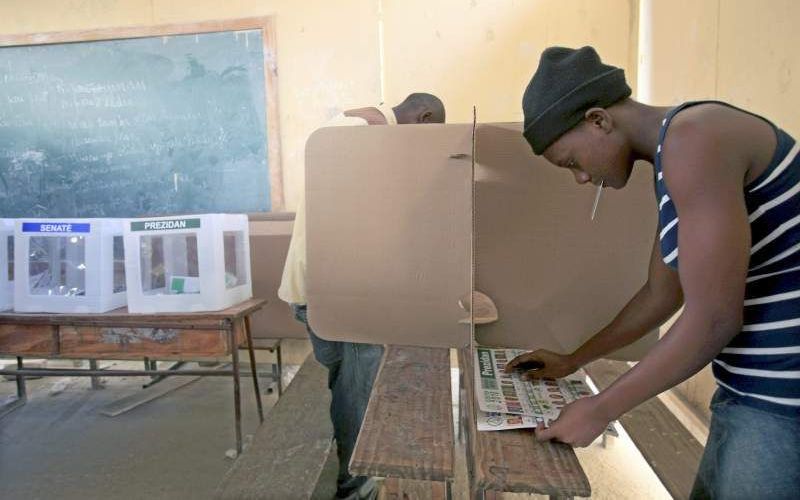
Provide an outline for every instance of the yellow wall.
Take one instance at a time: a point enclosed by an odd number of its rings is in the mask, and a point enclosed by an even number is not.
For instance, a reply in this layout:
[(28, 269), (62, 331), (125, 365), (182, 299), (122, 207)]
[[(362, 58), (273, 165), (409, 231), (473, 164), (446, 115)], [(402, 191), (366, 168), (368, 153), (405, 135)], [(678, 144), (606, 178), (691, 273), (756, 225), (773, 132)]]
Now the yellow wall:
[(648, 102), (666, 105), (675, 104), (685, 100), (706, 98), (724, 100), (764, 115), (794, 135), (800, 134), (800, 115), (797, 111), (800, 101), (800, 54), (797, 49), (800, 45), (800, 32), (793, 27), (800, 15), (800, 3), (792, 0), (672, 0), (668, 1), (642, 0), (644, 10), (651, 9), (651, 15), (642, 21), (642, 26), (649, 26), (653, 52), (639, 55), (650, 68), (650, 85)]
[(424, 90), (437, 94), (446, 104), (449, 122), (472, 122), (472, 106), (476, 104), (478, 120), (483, 122), (522, 121), (521, 102), (522, 94), (537, 65), (542, 50), (551, 45), (578, 46), (592, 44), (609, 63), (629, 69), (635, 61), (635, 45), (630, 40), (636, 36), (635, 21), (635, 3), (628, 0), (549, 0), (541, 1), (489, 0), (388, 0), (383, 2), (385, 94), (387, 102), (397, 102), (412, 90)]

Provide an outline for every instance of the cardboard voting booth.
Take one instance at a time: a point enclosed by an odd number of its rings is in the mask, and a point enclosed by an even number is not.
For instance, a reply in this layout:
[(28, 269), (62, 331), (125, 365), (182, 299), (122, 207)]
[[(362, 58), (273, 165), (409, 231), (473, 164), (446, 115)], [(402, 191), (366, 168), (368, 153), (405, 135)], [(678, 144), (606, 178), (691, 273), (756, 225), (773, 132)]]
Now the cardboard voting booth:
[[(307, 142), (306, 163), (309, 322), (316, 333), (326, 339), (389, 344), (456, 347), (470, 344), (472, 327), (481, 344), (532, 349), (544, 348), (565, 352), (573, 350), (607, 324), (645, 282), (657, 221), (650, 166), (637, 166), (623, 190), (604, 189), (594, 220), (589, 220), (596, 189), (576, 184), (571, 173), (535, 156), (521, 134), (521, 123), (385, 126), (325, 128), (314, 133)], [(498, 321), (475, 325), (459, 323), (468, 313), (459, 304), (474, 289), (489, 295), (497, 309)], [(656, 331), (615, 355), (621, 359), (639, 359), (658, 337)]]

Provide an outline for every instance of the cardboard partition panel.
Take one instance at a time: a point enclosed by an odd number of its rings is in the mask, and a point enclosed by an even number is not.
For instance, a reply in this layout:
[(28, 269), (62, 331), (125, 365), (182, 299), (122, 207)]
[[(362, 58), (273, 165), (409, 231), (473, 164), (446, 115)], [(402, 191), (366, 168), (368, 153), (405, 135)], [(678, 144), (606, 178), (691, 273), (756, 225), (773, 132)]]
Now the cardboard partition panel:
[[(478, 125), (476, 132), (475, 247), (476, 289), (491, 296), (498, 310), (499, 321), (476, 327), (476, 340), (482, 344), (570, 352), (608, 323), (646, 281), (649, 259), (657, 224), (652, 168), (645, 163), (637, 164), (627, 186), (622, 190), (603, 189), (594, 221), (590, 217), (597, 187), (589, 185), (577, 185), (571, 173), (535, 156), (521, 134), (521, 123)], [(658, 338), (656, 331), (614, 355), (620, 359), (639, 359)]]
[[(637, 166), (625, 190), (604, 189), (594, 222), (589, 219), (596, 189), (577, 185), (570, 173), (534, 156), (521, 134), (521, 124), (484, 124), (475, 129), (475, 186), (471, 185), (472, 126), (467, 124), (352, 127), (321, 129), (308, 140), (306, 155), (309, 320), (313, 329), (323, 338), (348, 341), (429, 346), (462, 346), (469, 342), (469, 329), (458, 322), (468, 314), (457, 303), (469, 294), (471, 284), (491, 298), (498, 311), (498, 321), (476, 325), (476, 341), (490, 345), (551, 349), (564, 352), (575, 348), (609, 322), (644, 283), (657, 222), (651, 167)], [(656, 339), (656, 332), (615, 355), (620, 358), (637, 360)]]
[(307, 295), (310, 326), (324, 339), (390, 344), (429, 346), (465, 346), (470, 342), (470, 325), (459, 323), (467, 314), (457, 303), (471, 291), (472, 165), (472, 125), (414, 125), (325, 128), (317, 131), (309, 138), (306, 148), (307, 238)]
[(280, 285), (283, 269), (291, 238), (294, 214), (269, 214), (261, 215), (258, 220), (250, 220), (250, 248), (253, 297), (269, 299), (267, 305), (255, 313), (251, 320), (252, 335), (256, 338), (308, 338), (303, 324), (295, 320), (290, 307), (277, 296), (277, 291)]

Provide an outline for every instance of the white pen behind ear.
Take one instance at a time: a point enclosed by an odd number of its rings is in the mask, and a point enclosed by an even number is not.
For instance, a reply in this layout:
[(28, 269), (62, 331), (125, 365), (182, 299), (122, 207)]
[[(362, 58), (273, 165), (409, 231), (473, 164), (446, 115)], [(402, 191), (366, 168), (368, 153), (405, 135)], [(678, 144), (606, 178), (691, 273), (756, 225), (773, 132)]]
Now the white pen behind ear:
[(600, 197), (604, 184), (604, 180), (601, 180), (601, 184), (598, 187), (591, 214), (590, 220), (594, 220)]

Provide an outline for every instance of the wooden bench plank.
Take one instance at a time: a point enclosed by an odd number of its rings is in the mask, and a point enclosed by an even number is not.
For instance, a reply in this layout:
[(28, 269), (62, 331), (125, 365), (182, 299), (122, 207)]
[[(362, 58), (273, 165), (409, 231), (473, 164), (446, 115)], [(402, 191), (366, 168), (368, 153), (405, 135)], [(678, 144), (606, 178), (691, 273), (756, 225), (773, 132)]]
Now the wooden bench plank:
[(445, 348), (428, 348), (387, 346), (381, 367), (375, 381), (367, 410), (349, 467), (352, 474), (423, 480), (445, 481), (453, 479), (454, 447), (449, 351)]
[(252, 444), (236, 461), (217, 489), (216, 498), (232, 500), (310, 498), (313, 492), (330, 450), (333, 432), (329, 414), (330, 392), (327, 387), (328, 371), (309, 356), (274, 407), (268, 413), (264, 422), (255, 434)]
[[(673, 497), (679, 499), (689, 497), (704, 448), (660, 399), (652, 398), (622, 416), (619, 420), (645, 459)], [(585, 370), (600, 390), (605, 389), (630, 368), (622, 361), (598, 360), (586, 366)]]
[(383, 482), (378, 498), (382, 500), (446, 500), (447, 496), (446, 486), (444, 482), (436, 481), (427, 481), (411, 480), (395, 478), (386, 478)]
[(462, 383), (465, 388), (464, 407), (463, 412), (467, 441), (467, 462), (470, 474), (472, 495), (479, 496), (482, 491), (498, 491), (536, 493), (559, 497), (581, 496), (588, 497), (591, 493), (590, 484), (572, 448), (566, 444), (550, 442), (538, 443), (532, 430), (513, 430), (486, 432), (477, 432), (472, 352), (463, 348), (459, 353), (459, 363), (462, 370)]

